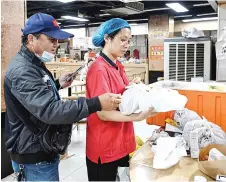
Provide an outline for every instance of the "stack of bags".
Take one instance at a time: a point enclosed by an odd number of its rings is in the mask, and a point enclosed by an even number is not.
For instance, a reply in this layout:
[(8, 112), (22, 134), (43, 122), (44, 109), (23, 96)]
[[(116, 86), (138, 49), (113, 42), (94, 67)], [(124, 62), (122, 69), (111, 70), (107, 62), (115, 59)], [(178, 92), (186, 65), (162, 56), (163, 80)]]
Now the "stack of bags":
[[(152, 135), (151, 140), (152, 150), (154, 154), (153, 163), (153, 168), (158, 169), (166, 169), (171, 167), (177, 163), (183, 156), (187, 156), (187, 151), (190, 151), (192, 158), (198, 158), (200, 150), (205, 147), (209, 146), (211, 144), (217, 144), (226, 145), (226, 135), (224, 131), (220, 127), (213, 123), (208, 121), (203, 117), (203, 120), (196, 112), (183, 108), (185, 109), (176, 110), (173, 115), (172, 119), (167, 119), (166, 127), (165, 131), (155, 130)], [(173, 131), (174, 137), (169, 136), (168, 131)]]
[(190, 148), (191, 157), (194, 158), (198, 158), (200, 149), (207, 146), (211, 144), (219, 144), (226, 145), (226, 134), (220, 127), (213, 123), (208, 121), (206, 118), (201, 119), (201, 118), (196, 112), (183, 108), (185, 109), (175, 111), (173, 118), (174, 119), (167, 119), (166, 122), (166, 131), (172, 131), (176, 132), (181, 133), (186, 142), (186, 149), (189, 150)]

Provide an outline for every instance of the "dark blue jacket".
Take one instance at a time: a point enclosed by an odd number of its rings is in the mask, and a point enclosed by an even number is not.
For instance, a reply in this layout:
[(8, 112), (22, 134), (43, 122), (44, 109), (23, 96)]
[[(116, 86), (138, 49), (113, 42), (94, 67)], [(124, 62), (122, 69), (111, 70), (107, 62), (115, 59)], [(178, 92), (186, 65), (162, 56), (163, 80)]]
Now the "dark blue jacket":
[[(59, 88), (59, 82), (57, 81), (54, 83), (52, 75), (46, 68), (44, 64), (31, 52), (23, 45), (20, 50), (9, 64), (5, 75), (4, 86), (4, 91), (6, 107), (5, 132), (5, 138), (7, 150), (10, 154), (13, 161), (20, 163), (37, 163), (37, 162), (53, 160), (56, 156), (53, 155), (44, 151), (39, 141), (34, 139), (34, 133), (27, 126), (32, 122), (38, 128), (45, 130), (46, 127), (50, 125), (60, 125), (61, 127), (65, 127), (86, 117), (92, 113), (101, 110), (100, 100), (97, 97), (92, 99), (80, 98), (76, 101), (70, 100), (65, 101), (61, 100), (57, 92)], [(46, 78), (52, 79), (51, 83), (47, 83)], [(70, 141), (65, 141), (65, 143), (70, 143)]]

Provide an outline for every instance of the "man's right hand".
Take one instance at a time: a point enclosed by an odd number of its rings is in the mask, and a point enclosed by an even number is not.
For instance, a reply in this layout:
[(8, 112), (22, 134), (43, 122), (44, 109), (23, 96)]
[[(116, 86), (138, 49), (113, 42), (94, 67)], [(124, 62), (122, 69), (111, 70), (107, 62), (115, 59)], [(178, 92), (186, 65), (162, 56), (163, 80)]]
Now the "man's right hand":
[(121, 95), (119, 94), (105, 93), (107, 94), (100, 95), (99, 98), (101, 105), (101, 109), (106, 111), (115, 110), (117, 107), (118, 109), (118, 107), (121, 102)]

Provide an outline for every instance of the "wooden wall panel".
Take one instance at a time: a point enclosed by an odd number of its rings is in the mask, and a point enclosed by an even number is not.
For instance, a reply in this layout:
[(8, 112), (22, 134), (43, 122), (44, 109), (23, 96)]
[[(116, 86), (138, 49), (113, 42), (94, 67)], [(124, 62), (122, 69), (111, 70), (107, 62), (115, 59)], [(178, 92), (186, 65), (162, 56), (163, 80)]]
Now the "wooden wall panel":
[(1, 0), (1, 106), (2, 112), (5, 111), (4, 93), (3, 89), (4, 77), (5, 71), (6, 73), (7, 66), (11, 60), (13, 58), (20, 48), (21, 44), (21, 37), (22, 33), (21, 30), (24, 26), (25, 18), (25, 1), (23, 0), (14, 1), (5, 0)]

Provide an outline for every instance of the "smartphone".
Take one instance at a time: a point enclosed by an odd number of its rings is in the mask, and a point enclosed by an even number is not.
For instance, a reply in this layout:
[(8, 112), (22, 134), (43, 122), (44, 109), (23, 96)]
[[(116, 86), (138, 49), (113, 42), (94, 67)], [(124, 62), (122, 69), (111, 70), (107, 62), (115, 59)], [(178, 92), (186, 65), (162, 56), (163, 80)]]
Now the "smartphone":
[(75, 79), (76, 75), (86, 66), (84, 65), (82, 65), (82, 66), (78, 68), (75, 72), (73, 72), (71, 76), (66, 79), (66, 81), (70, 81)]

